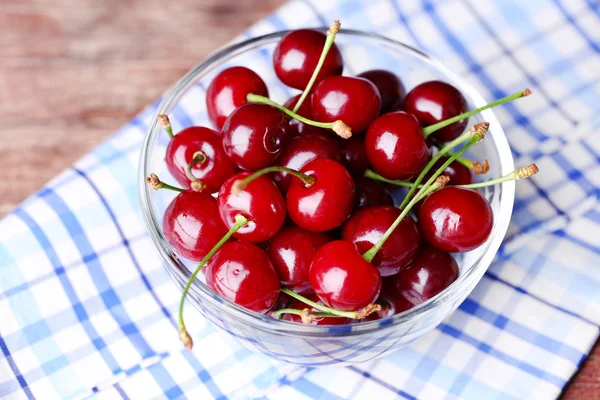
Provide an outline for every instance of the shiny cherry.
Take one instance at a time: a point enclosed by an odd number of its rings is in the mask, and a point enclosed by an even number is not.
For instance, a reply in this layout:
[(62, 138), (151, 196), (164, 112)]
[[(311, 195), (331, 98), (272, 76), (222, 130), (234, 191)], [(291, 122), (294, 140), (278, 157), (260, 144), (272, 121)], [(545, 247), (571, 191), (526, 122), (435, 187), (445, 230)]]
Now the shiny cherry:
[(471, 189), (449, 186), (441, 189), (428, 196), (423, 203), (418, 213), (419, 225), (425, 239), (433, 246), (441, 250), (449, 252), (464, 252), (472, 250), (483, 244), (490, 234), (493, 226), (493, 213), (489, 202), (478, 192)]
[(356, 192), (355, 209), (371, 206), (385, 205), (394, 206), (393, 197), (389, 194), (381, 184), (371, 179), (362, 177), (358, 178), (355, 178)]
[[(307, 133), (301, 136), (293, 138), (286, 147), (278, 159), (276, 164), (282, 166), (297, 170), (301, 169), (310, 162), (318, 158), (322, 158), (331, 159), (340, 162), (342, 161), (342, 154), (339, 148), (338, 141), (332, 136), (314, 132), (312, 133)], [(283, 172), (274, 172), (273, 179), (283, 193), (286, 193), (289, 186), (293, 178), (289, 173)]]
[(381, 100), (381, 109), (380, 113), (383, 114), (391, 111), (393, 107), (398, 106), (406, 94), (406, 91), (404, 86), (396, 74), (386, 70), (377, 69), (366, 71), (358, 75), (358, 77), (364, 78), (372, 82), (377, 88), (380, 94)]
[(365, 140), (365, 147), (370, 164), (376, 172), (388, 179), (397, 180), (406, 180), (419, 174), (429, 160), (429, 152), (418, 122), (415, 117), (405, 112), (395, 111), (381, 116), (374, 121), (369, 128)]
[[(453, 161), (444, 171), (444, 172), (450, 179), (446, 186), (455, 185), (465, 185), (473, 183), (473, 176), (470, 169), (461, 164), (457, 161)], [(432, 176), (432, 174), (448, 160), (448, 157), (442, 156), (434, 165), (424, 178), (424, 182)]]
[(307, 231), (294, 225), (289, 225), (281, 229), (270, 241), (268, 245), (267, 252), (279, 276), (281, 284), (286, 287), (299, 293), (303, 293), (311, 291), (309, 279), (309, 273), (310, 265), (314, 256), (318, 249), (331, 240), (327, 234)]
[(232, 193), (232, 187), (239, 181), (249, 176), (250, 172), (243, 172), (229, 178), (223, 185), (218, 196), (218, 205), (221, 218), (229, 230), (235, 223), (235, 215), (240, 214), (248, 218), (249, 222), (235, 233), (234, 237), (244, 241), (255, 243), (267, 240), (274, 236), (282, 227), (286, 216), (284, 199), (277, 187), (267, 176), (261, 176), (250, 182), (245, 189), (236, 194)]
[(221, 137), (218, 133), (211, 129), (204, 127), (194, 126), (185, 129), (181, 131), (172, 138), (167, 146), (165, 159), (170, 174), (182, 185), (188, 188), (191, 181), (187, 174), (187, 167), (192, 160), (196, 152), (200, 151), (207, 157), (204, 161), (195, 165), (192, 169), (193, 176), (201, 180), (207, 185), (205, 191), (210, 193), (217, 192), (225, 180), (235, 172), (235, 165), (224, 152)]
[[(288, 134), (292, 137), (300, 135), (307, 133), (322, 132), (328, 133), (327, 130), (308, 125), (296, 119), (290, 117), (289, 122)], [(314, 121), (310, 102), (308, 97), (296, 112), (298, 114), (301, 116)], [(284, 107), (290, 110), (294, 108), (301, 95), (301, 93), (287, 100)]]
[(399, 292), (409, 301), (413, 304), (417, 305), (433, 297), (445, 289), (459, 277), (459, 269), (457, 263), (451, 255), (443, 251), (430, 247), (426, 247), (421, 253), (410, 267), (405, 270), (400, 272), (396, 277), (396, 284)]
[(280, 291), (279, 281), (277, 274), (266, 253), (258, 247), (252, 244), (243, 242), (229, 242), (222, 246), (219, 250), (209, 261), (205, 269), (206, 284), (217, 293), (231, 301), (250, 310), (261, 313), (265, 313), (271, 310), (277, 301)]
[(312, 263), (309, 274), (311, 284), (316, 295), (322, 300), (325, 305), (341, 310), (358, 310), (374, 302), (380, 291), (382, 281), (379, 271), (371, 264), (364, 260), (353, 243), (343, 240), (330, 242), (317, 251)]
[[(292, 31), (284, 36), (277, 45), (273, 54), (273, 59), (274, 69), (277, 76), (284, 84), (297, 89), (304, 90), (308, 83), (316, 67), (324, 46), (326, 39), (326, 35), (318, 31), (305, 29), (301, 29)], [(337, 46), (333, 43), (326, 57), (322, 68), (317, 76), (316, 83), (328, 76), (337, 75), (341, 75), (343, 68), (343, 58)]]
[[(349, 318), (339, 317), (321, 317), (317, 318), (313, 318), (310, 325), (345, 325), (353, 321)], [(313, 312), (321, 312), (321, 311), (312, 307), (307, 305), (298, 299), (294, 299), (286, 308), (290, 308), (302, 310), (308, 308)], [(284, 314), (282, 319), (288, 321), (302, 323), (301, 317), (295, 314)], [(314, 294), (308, 294), (304, 296), (310, 300), (320, 304), (324, 303)]]
[(351, 176), (341, 164), (332, 160), (319, 158), (312, 161), (302, 168), (301, 172), (314, 178), (315, 182), (308, 187), (301, 179), (293, 179), (289, 187), (286, 199), (288, 214), (294, 223), (300, 227), (313, 232), (324, 232), (340, 226), (350, 215), (354, 206), (355, 196), (355, 185)]
[[(421, 243), (421, 237), (416, 223), (410, 216), (406, 216), (389, 237), (372, 261), (373, 265), (378, 269), (382, 276), (394, 275), (412, 263), (418, 254)], [(343, 226), (341, 238), (355, 244), (360, 254), (364, 254), (376, 244), (401, 213), (398, 208), (391, 206), (371, 206), (356, 211)]]
[(342, 140), (340, 141), (343, 155), (344, 155), (344, 165), (353, 176), (362, 176), (366, 169), (370, 168), (370, 164), (366, 152), (364, 138), (352, 137), (353, 138)]
[(270, 105), (260, 104), (246, 104), (236, 109), (227, 119), (223, 127), (222, 133), (223, 147), (226, 153), (235, 164), (245, 170), (254, 171), (264, 168), (273, 164), (282, 151), (287, 141), (287, 135), (286, 131), (287, 123), (283, 113)]
[(363, 78), (340, 76), (333, 76), (324, 79), (316, 86), (312, 94), (311, 100), (313, 117), (319, 122), (333, 122), (340, 119), (349, 126), (355, 135), (364, 132), (375, 119), (379, 113), (381, 105), (381, 98), (376, 86), (371, 82)]
[[(429, 81), (421, 84), (412, 89), (406, 96), (404, 102), (404, 110), (413, 115), (418, 119), (422, 127), (426, 127), (463, 113), (467, 111), (467, 102), (461, 93), (453, 86), (444, 82), (438, 81)], [(460, 135), (465, 129), (469, 119), (465, 119), (454, 123), (435, 132), (432, 136), (441, 141), (449, 141), (454, 139)]]
[(227, 232), (226, 228), (219, 216), (217, 201), (209, 193), (187, 190), (177, 195), (168, 206), (163, 216), (163, 231), (166, 239), (180, 255), (192, 261), (198, 262), (208, 253)]
[(245, 67), (235, 66), (226, 69), (220, 72), (211, 82), (207, 90), (206, 101), (207, 109), (210, 119), (216, 126), (220, 130), (223, 126), (228, 116), (237, 108), (247, 103), (246, 97), (248, 93), (253, 93), (268, 97), (268, 90), (263, 80), (253, 71)]

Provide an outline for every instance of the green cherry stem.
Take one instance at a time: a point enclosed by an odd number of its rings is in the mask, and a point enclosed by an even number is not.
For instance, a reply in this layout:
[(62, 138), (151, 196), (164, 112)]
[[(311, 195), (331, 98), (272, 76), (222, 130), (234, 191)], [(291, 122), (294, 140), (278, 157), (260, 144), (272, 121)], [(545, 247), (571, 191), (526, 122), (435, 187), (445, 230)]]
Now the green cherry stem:
[(485, 110), (510, 101), (523, 97), (527, 96), (531, 94), (531, 89), (525, 89), (523, 90), (492, 102), (484, 106), (464, 113), (457, 116), (453, 117), (432, 125), (426, 127), (422, 129), (423, 134), (426, 138), (430, 135), (438, 130), (443, 128), (455, 122), (460, 121), (478, 113)]
[(295, 114), (303, 103), (310, 92), (325, 61), (327, 55), (330, 49), (334, 42), (335, 37), (340, 28), (340, 22), (341, 21), (337, 20), (332, 23), (327, 32), (327, 37), (321, 54), (316, 67), (308, 83), (301, 96), (292, 110)]
[(315, 302), (310, 300), (303, 296), (291, 290), (286, 288), (282, 288), (281, 292), (285, 293), (294, 298), (314, 308), (326, 313), (332, 314), (339, 317), (344, 317), (354, 319), (362, 319), (372, 313), (380, 310), (381, 306), (377, 304), (369, 304), (365, 307), (359, 310), (355, 311), (344, 311), (335, 309)]
[[(480, 131), (487, 132), (490, 123), (484, 122), (485, 123), (476, 124), (460, 136), (449, 143), (438, 151), (438, 152), (425, 167), (414, 182), (408, 193), (399, 207), (402, 209), (408, 202), (411, 198), (412, 194), (414, 193), (421, 182), (429, 171), (439, 159), (453, 148), (466, 142), (471, 139), (476, 132)], [(455, 159), (459, 156), (455, 152), (451, 157), (456, 156)]]
[(235, 195), (239, 194), (241, 191), (245, 190), (248, 185), (254, 180), (259, 177), (269, 173), (276, 172), (283, 172), (288, 173), (302, 180), (306, 187), (311, 187), (316, 181), (314, 177), (313, 177), (291, 168), (280, 166), (271, 166), (255, 172), (243, 179), (236, 181), (232, 186), (231, 192)]
[[(424, 193), (430, 193), (444, 186), (448, 183), (449, 177), (445, 175), (440, 176), (447, 166), (470, 147), (484, 138), (489, 124), (484, 123), (476, 125), (480, 127), (474, 130), (470, 139), (465, 146), (460, 149), (456, 154), (452, 156), (441, 166), (435, 172), (411, 199), (398, 217), (373, 247), (363, 254), (363, 258), (370, 263), (389, 237)], [(433, 190), (429, 189), (433, 186)], [(410, 197), (408, 195), (405, 199)]]
[(281, 319), (284, 314), (292, 314), (300, 316), (303, 322), (308, 324), (311, 323), (314, 318), (330, 317), (337, 318), (341, 318), (340, 316), (329, 313), (323, 312), (312, 312), (307, 308), (300, 310), (298, 309), (286, 308), (276, 310), (271, 313), (271, 317)]
[(159, 114), (157, 117), (158, 122), (161, 126), (166, 131), (170, 138), (173, 138), (174, 136), (171, 124), (169, 119), (167, 115), (165, 114)]
[(179, 332), (180, 338), (186, 348), (191, 349), (193, 346), (193, 341), (186, 329), (183, 316), (183, 308), (186, 296), (194, 280), (201, 269), (209, 260), (231, 237), (231, 236), (248, 223), (248, 219), (239, 214), (235, 216), (235, 223), (227, 233), (223, 237), (208, 253), (200, 262), (193, 273), (188, 280), (181, 297), (179, 307)]
[[(368, 169), (364, 172), (364, 176), (370, 179), (398, 186), (403, 187), (411, 188), (413, 186), (413, 182), (404, 181), (396, 180), (391, 180), (384, 177), (369, 169)], [(423, 185), (419, 185), (420, 188)]]
[(351, 138), (352, 134), (351, 128), (342, 121), (341, 120), (337, 120), (331, 123), (318, 122), (305, 118), (286, 108), (266, 97), (257, 94), (249, 93), (246, 98), (248, 102), (255, 103), (267, 104), (277, 108), (289, 116), (302, 122), (308, 125), (332, 130), (339, 136), (345, 139)]
[(152, 189), (157, 190), (162, 189), (166, 189), (178, 192), (182, 192), (185, 190), (168, 184), (161, 181), (156, 174), (152, 173), (146, 178), (146, 182), (151, 185)]

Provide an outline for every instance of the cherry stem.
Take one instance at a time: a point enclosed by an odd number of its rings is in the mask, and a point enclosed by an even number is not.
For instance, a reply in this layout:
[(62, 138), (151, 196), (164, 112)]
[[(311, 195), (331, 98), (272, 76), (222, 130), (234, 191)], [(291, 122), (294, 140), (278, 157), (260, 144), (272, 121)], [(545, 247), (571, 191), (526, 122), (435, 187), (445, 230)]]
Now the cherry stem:
[(180, 338), (186, 348), (191, 349), (193, 345), (193, 342), (185, 327), (183, 315), (183, 308), (186, 296), (194, 280), (201, 269), (209, 260), (231, 237), (234, 234), (241, 228), (247, 224), (249, 220), (242, 215), (239, 214), (235, 216), (235, 223), (223, 237), (207, 254), (198, 265), (193, 273), (188, 280), (182, 294), (179, 306), (179, 330)]
[(161, 126), (166, 131), (170, 138), (173, 138), (174, 136), (171, 124), (169, 119), (167, 115), (163, 114), (159, 114), (157, 117), (158, 122)]
[(492, 102), (482, 107), (464, 113), (457, 116), (453, 117), (432, 125), (426, 127), (422, 129), (423, 134), (425, 138), (438, 130), (458, 121), (468, 118), (473, 115), (480, 113), (482, 111), (513, 100), (530, 95), (532, 91), (529, 89), (526, 89)]
[(336, 19), (331, 25), (327, 32), (327, 37), (320, 58), (316, 67), (308, 83), (297, 102), (292, 111), (293, 111), (295, 114), (303, 103), (310, 92), (325, 61), (327, 55), (330, 49), (334, 42), (335, 37), (340, 28), (340, 21)]
[[(391, 180), (384, 177), (369, 169), (368, 169), (364, 172), (364, 176), (370, 179), (398, 186), (405, 187), (409, 188), (413, 186), (413, 182), (404, 181), (396, 180)], [(420, 184), (419, 187), (421, 186)]]
[(381, 306), (378, 304), (370, 304), (363, 308), (359, 310), (355, 311), (345, 311), (339, 310), (314, 302), (303, 296), (291, 290), (286, 288), (282, 288), (281, 292), (285, 293), (294, 298), (316, 309), (323, 311), (323, 312), (332, 314), (336, 316), (349, 318), (354, 319), (362, 319), (372, 313), (380, 310)]
[(289, 116), (302, 122), (308, 125), (326, 129), (331, 129), (339, 136), (345, 139), (351, 138), (352, 134), (351, 128), (342, 121), (341, 120), (337, 120), (331, 123), (317, 122), (301, 116), (266, 97), (257, 94), (249, 93), (247, 96), (247, 101), (253, 103), (267, 104), (275, 107)]
[[(446, 168), (453, 161), (470, 147), (483, 139), (490, 124), (485, 123), (475, 125), (480, 127), (474, 130), (469, 141), (457, 153), (452, 156), (440, 167), (436, 171), (409, 202), (407, 206), (403, 209), (398, 217), (373, 247), (363, 254), (363, 258), (370, 263), (393, 232), (412, 208), (419, 200), (424, 193), (430, 193), (444, 186), (449, 180), (449, 176), (439, 176)], [(429, 190), (431, 186), (434, 190)]]
[(196, 181), (196, 177), (193, 174), (192, 169), (195, 165), (204, 163), (207, 159), (207, 157), (205, 153), (201, 151), (196, 151), (193, 155), (193, 157), (186, 169), (188, 178), (192, 181)]
[(168, 184), (161, 181), (156, 174), (152, 173), (146, 178), (146, 182), (151, 185), (152, 189), (157, 190), (162, 189), (166, 189), (178, 192), (182, 192), (185, 190), (184, 189), (172, 186)]
[[(429, 162), (421, 172), (417, 178), (413, 183), (411, 188), (399, 207), (401, 209), (410, 201), (412, 194), (416, 191), (418, 186), (425, 177), (426, 175), (438, 160), (453, 148), (468, 141), (473, 135), (479, 131), (483, 131), (485, 133), (489, 127), (489, 123), (485, 122), (484, 123), (476, 124), (460, 136), (449, 143), (438, 151), (438, 152)], [(457, 158), (461, 154), (454, 153), (451, 157)]]
[(312, 176), (310, 176), (301, 172), (287, 167), (279, 166), (271, 166), (255, 172), (247, 177), (243, 179), (236, 181), (232, 186), (231, 193), (235, 195), (246, 189), (249, 184), (254, 180), (259, 177), (272, 172), (283, 172), (288, 173), (302, 180), (306, 187), (311, 187), (317, 180)]
[(470, 184), (462, 185), (458, 185), (459, 187), (472, 189), (481, 188), (503, 183), (505, 182), (523, 179), (530, 177), (536, 174), (539, 170), (536, 164), (531, 164), (529, 165), (518, 169), (510, 173), (498, 178), (489, 181), (481, 182)]
[(312, 319), (317, 318), (327, 317), (336, 318), (341, 318), (340, 316), (329, 313), (323, 312), (312, 312), (307, 308), (300, 310), (301, 309), (286, 308), (276, 310), (271, 313), (271, 317), (279, 319), (285, 314), (292, 314), (297, 315), (301, 317), (304, 323), (308, 323), (312, 322)]

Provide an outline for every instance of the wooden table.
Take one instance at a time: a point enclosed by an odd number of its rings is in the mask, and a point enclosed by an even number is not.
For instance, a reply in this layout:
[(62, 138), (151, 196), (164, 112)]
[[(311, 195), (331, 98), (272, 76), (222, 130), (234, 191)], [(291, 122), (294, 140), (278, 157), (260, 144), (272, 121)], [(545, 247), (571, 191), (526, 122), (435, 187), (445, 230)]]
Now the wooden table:
[[(0, 118), (2, 129), (0, 144), (0, 169), (3, 181), (0, 203), (0, 216), (8, 212), (30, 194), (128, 121), (145, 106), (154, 100), (189, 69), (216, 48), (281, 4), (284, 0), (101, 0), (49, 0), (42, 2), (31, 0), (0, 0)], [(566, 391), (564, 399), (600, 399), (600, 346), (594, 352)]]

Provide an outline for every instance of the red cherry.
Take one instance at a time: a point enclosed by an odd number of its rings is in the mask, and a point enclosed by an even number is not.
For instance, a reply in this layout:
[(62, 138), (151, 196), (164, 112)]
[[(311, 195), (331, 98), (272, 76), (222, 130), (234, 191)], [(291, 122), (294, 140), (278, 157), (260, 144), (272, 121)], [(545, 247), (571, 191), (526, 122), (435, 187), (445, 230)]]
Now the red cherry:
[[(322, 132), (326, 133), (326, 130), (309, 125), (306, 124), (294, 118), (290, 118), (289, 123), (288, 134), (293, 137), (294, 136), (302, 135), (307, 133)], [(311, 105), (309, 99), (307, 98), (296, 112), (299, 115), (310, 120), (314, 120)], [(284, 107), (290, 110), (294, 108), (301, 95), (301, 93), (287, 100)]]
[(293, 222), (300, 227), (313, 232), (324, 232), (340, 226), (351, 214), (355, 199), (355, 184), (350, 175), (342, 165), (335, 161), (327, 159), (315, 159), (302, 168), (301, 172), (314, 178), (315, 182), (308, 187), (301, 179), (293, 179), (289, 187), (286, 199), (288, 213)]
[[(421, 242), (420, 233), (416, 223), (410, 216), (406, 216), (385, 242), (371, 263), (378, 269), (382, 276), (394, 275), (411, 264), (418, 254)], [(398, 208), (391, 206), (371, 206), (356, 211), (343, 226), (341, 239), (354, 243), (360, 254), (364, 254), (376, 244), (401, 213)]]
[[(305, 29), (299, 29), (291, 32), (285, 35), (280, 41), (274, 51), (273, 56), (274, 69), (277, 76), (284, 84), (297, 89), (304, 90), (308, 83), (316, 67), (324, 46), (326, 39), (326, 35), (317, 31)], [(323, 78), (334, 75), (341, 75), (343, 68), (343, 58), (337, 46), (333, 44), (330, 49), (315, 82), (320, 82)]]
[[(297, 170), (301, 169), (310, 162), (318, 158), (322, 158), (331, 159), (340, 162), (342, 157), (337, 141), (331, 136), (318, 133), (307, 133), (299, 137), (293, 138), (283, 151), (277, 162), (278, 165)], [(283, 193), (286, 193), (291, 182), (294, 178), (291, 174), (284, 172), (274, 172), (273, 179)]]
[(433, 297), (441, 292), (457, 279), (459, 275), (459, 269), (457, 264), (453, 257), (449, 254), (440, 250), (430, 247), (426, 247), (411, 266), (397, 275), (396, 280), (397, 287), (400, 293), (409, 301), (413, 304), (417, 305)]
[(286, 216), (284, 199), (277, 187), (267, 176), (261, 176), (251, 181), (244, 190), (236, 194), (232, 194), (232, 186), (252, 174), (248, 172), (244, 172), (233, 176), (224, 183), (218, 195), (218, 206), (221, 219), (229, 230), (235, 223), (235, 216), (240, 213), (250, 221), (233, 235), (238, 239), (254, 243), (264, 241), (274, 236), (283, 225)]
[(377, 88), (381, 97), (381, 109), (380, 113), (383, 114), (391, 111), (394, 106), (398, 107), (406, 94), (406, 91), (398, 76), (391, 72), (386, 70), (375, 69), (373, 70), (366, 71), (358, 75), (358, 77), (364, 78), (372, 82)]
[[(423, 127), (435, 124), (449, 118), (454, 117), (467, 111), (467, 102), (460, 92), (453, 86), (441, 81), (429, 81), (421, 84), (412, 89), (405, 97), (404, 106), (405, 111), (415, 116)], [(444, 141), (450, 141), (458, 137), (465, 129), (469, 119), (465, 119), (454, 123), (435, 132), (433, 136), (439, 140)]]
[(396, 111), (381, 116), (374, 121), (369, 128), (365, 140), (365, 147), (370, 164), (376, 172), (388, 179), (397, 180), (405, 180), (419, 174), (429, 160), (429, 153), (418, 122), (414, 116), (401, 111)]
[(340, 119), (351, 128), (354, 134), (358, 134), (364, 132), (375, 119), (379, 113), (381, 105), (381, 98), (375, 85), (366, 79), (353, 77), (339, 76), (332, 76), (321, 81), (315, 88), (311, 97), (312, 111), (314, 118), (321, 122), (333, 122)]
[(218, 294), (239, 305), (256, 312), (265, 313), (272, 309), (276, 302), (280, 293), (279, 280), (272, 264), (265, 252), (253, 244), (242, 242), (229, 242), (222, 246), (207, 264), (205, 272), (207, 285)]
[(483, 244), (490, 234), (493, 226), (493, 213), (489, 202), (477, 191), (470, 189), (450, 186), (442, 188), (428, 196), (423, 203), (419, 211), (419, 225), (424, 237), (434, 247), (449, 252), (464, 252), (472, 250)]
[(248, 93), (253, 93), (268, 97), (268, 90), (263, 80), (253, 71), (247, 68), (239, 66), (234, 66), (221, 71), (213, 80), (208, 87), (206, 98), (207, 110), (210, 118), (217, 128), (221, 129), (229, 115), (237, 108), (247, 103), (246, 97)]
[(370, 166), (366, 151), (364, 138), (360, 138), (352, 137), (352, 138), (340, 141), (342, 150), (344, 157), (344, 165), (353, 176), (362, 176), (366, 169), (370, 168)]
[(387, 192), (383, 186), (374, 180), (363, 177), (355, 179), (356, 193), (355, 208), (357, 209), (370, 206), (386, 205), (393, 206), (394, 204), (392, 196)]
[[(339, 317), (321, 317), (317, 318), (313, 318), (310, 325), (345, 325), (353, 321), (349, 318)], [(302, 310), (308, 308), (313, 312), (322, 312), (319, 310), (314, 308), (307, 305), (300, 300), (294, 299), (287, 308), (297, 309)], [(302, 323), (302, 319), (299, 315), (285, 313), (282, 319), (288, 321)], [(304, 296), (315, 303), (323, 304), (315, 294), (308, 294)]]
[[(446, 186), (455, 185), (465, 185), (473, 183), (473, 176), (470, 169), (461, 164), (455, 160), (443, 171), (450, 179)], [(426, 182), (438, 168), (440, 168), (449, 158), (443, 155), (434, 165), (431, 169), (425, 176), (423, 182)]]
[(309, 274), (311, 284), (316, 295), (322, 300), (325, 305), (341, 310), (358, 310), (374, 302), (378, 295), (381, 287), (381, 276), (376, 268), (371, 264), (364, 260), (357, 250), (355, 245), (345, 240), (338, 240), (327, 244), (317, 251), (312, 263)]
[(311, 290), (309, 279), (309, 269), (313, 258), (318, 249), (331, 240), (325, 233), (320, 233), (307, 231), (296, 226), (291, 225), (281, 229), (270, 241), (267, 252), (274, 266), (277, 271), (282, 285), (299, 293), (304, 293)]
[(181, 256), (196, 262), (200, 261), (221, 239), (228, 231), (219, 217), (217, 202), (209, 193), (186, 190), (175, 197), (165, 211), (163, 218), (163, 232), (167, 240)]
[(272, 165), (282, 151), (287, 140), (286, 128), (288, 124), (282, 112), (269, 105), (261, 104), (247, 104), (238, 108), (227, 118), (222, 131), (223, 148), (232, 161), (245, 170), (255, 171)]
[(197, 163), (192, 169), (193, 175), (198, 179), (202, 180), (206, 185), (206, 191), (210, 193), (217, 192), (225, 180), (235, 172), (235, 165), (224, 152), (220, 135), (212, 129), (196, 126), (192, 126), (181, 131), (171, 139), (167, 147), (165, 159), (169, 172), (182, 186), (189, 187), (191, 181), (187, 174), (187, 166), (192, 160), (197, 151), (203, 152), (207, 159), (201, 163)]

